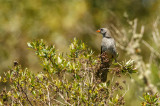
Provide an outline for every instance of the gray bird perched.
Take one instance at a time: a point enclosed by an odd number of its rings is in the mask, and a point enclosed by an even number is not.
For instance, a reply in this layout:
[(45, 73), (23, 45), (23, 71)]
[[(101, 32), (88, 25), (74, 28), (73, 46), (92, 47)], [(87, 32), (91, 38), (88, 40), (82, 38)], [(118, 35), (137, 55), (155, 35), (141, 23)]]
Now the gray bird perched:
[[(102, 34), (103, 36), (101, 44), (101, 65), (102, 63), (100, 70), (98, 70), (98, 75), (102, 82), (105, 82), (107, 80), (107, 76), (109, 68), (111, 64), (111, 62), (114, 58), (116, 61), (116, 55), (117, 55), (115, 42), (113, 38), (112, 38), (110, 33), (109, 30), (105, 28), (102, 28), (96, 31), (97, 32), (98, 32)], [(104, 60), (109, 60), (107, 61)]]

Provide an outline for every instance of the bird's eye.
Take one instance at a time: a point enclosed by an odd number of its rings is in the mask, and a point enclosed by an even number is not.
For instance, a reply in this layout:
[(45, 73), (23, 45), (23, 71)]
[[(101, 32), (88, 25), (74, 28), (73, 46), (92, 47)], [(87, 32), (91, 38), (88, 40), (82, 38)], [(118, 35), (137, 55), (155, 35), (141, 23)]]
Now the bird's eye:
[(99, 29), (102, 31), (103, 31), (103, 29)]

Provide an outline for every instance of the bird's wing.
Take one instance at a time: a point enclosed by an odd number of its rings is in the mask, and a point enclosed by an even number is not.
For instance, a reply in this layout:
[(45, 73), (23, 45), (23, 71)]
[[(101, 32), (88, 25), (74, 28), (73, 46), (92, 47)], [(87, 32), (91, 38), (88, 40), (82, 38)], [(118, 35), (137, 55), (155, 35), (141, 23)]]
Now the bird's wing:
[(115, 46), (112, 50), (113, 53), (113, 57), (115, 60), (117, 53)]

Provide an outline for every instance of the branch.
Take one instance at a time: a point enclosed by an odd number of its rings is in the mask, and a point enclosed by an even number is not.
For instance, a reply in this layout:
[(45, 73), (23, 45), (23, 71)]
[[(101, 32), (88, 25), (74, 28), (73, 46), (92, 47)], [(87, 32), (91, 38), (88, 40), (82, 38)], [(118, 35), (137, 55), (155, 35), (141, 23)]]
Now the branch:
[(124, 93), (122, 97), (124, 97), (129, 90), (129, 86), (128, 84), (128, 88)]
[(159, 57), (160, 57), (160, 55), (153, 47), (149, 45), (146, 41), (142, 40), (142, 43), (147, 46), (150, 50), (150, 51), (155, 52), (153, 53)]
[(58, 93), (61, 98), (65, 101), (65, 103), (71, 106), (71, 104), (66, 101), (64, 97), (61, 93)]
[(19, 85), (21, 89), (22, 93), (24, 93), (27, 99), (27, 100), (31, 106), (33, 106), (33, 105), (29, 99), (27, 93), (26, 95), (26, 91), (25, 93), (23, 89), (21, 86), (22, 85)]
[(61, 102), (55, 99), (52, 99), (55, 101), (65, 106), (67, 104), (64, 104)]
[(50, 96), (48, 87), (45, 88), (47, 88), (47, 92), (48, 100), (49, 104), (48, 102), (49, 106), (51, 106), (50, 99), (50, 98), (49, 94)]

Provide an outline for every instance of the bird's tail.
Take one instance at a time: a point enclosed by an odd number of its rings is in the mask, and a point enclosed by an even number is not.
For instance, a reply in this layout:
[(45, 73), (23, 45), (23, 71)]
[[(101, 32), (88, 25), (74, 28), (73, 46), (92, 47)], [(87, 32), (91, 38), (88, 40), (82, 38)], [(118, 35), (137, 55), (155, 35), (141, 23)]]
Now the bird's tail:
[(101, 64), (101, 65), (97, 72), (97, 76), (101, 81), (102, 82), (106, 82), (107, 78), (108, 71), (110, 66), (109, 64)]
[(96, 73), (99, 80), (100, 78), (101, 82), (106, 82), (107, 78), (107, 76), (109, 69), (110, 66), (112, 61), (112, 58), (108, 57), (107, 53), (105, 52), (104, 51), (101, 55), (101, 64), (98, 70), (97, 69), (97, 73)]

